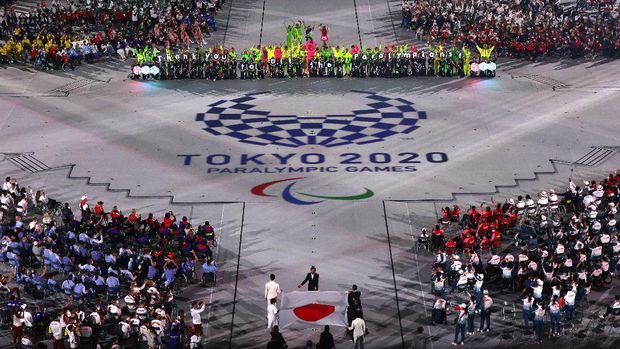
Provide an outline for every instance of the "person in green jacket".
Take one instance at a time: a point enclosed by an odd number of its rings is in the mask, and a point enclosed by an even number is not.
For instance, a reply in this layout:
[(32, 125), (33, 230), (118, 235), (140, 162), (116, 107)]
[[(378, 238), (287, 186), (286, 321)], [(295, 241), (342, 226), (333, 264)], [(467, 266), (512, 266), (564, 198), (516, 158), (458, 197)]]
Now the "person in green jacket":
[(299, 21), (299, 22), (295, 24), (293, 34), (294, 43), (295, 45), (299, 45), (302, 43), (303, 35), (303, 25), (302, 21)]
[(352, 64), (352, 58), (353, 56), (349, 50), (350, 49), (345, 49), (345, 51), (343, 55), (344, 65), (344, 75), (346, 76), (350, 76), (351, 72)]
[(451, 50), (450, 51), (450, 66), (452, 69), (452, 75), (458, 75), (458, 68), (460, 57), (460, 53), (456, 46), (452, 46)]
[(143, 64), (144, 66), (145, 58), (144, 51), (139, 49), (137, 49), (136, 52), (136, 57), (138, 65), (142, 66)]
[(320, 57), (321, 55), (321, 60), (324, 62), (326, 62), (330, 60), (332, 56), (332, 53), (329, 47), (328, 46), (324, 46), (321, 50)]
[(286, 40), (285, 38), (286, 45), (287, 47), (291, 47), (292, 45), (294, 33), (293, 32), (294, 30), (292, 26), (291, 25), (287, 25), (286, 28)]
[(249, 62), (251, 58), (251, 56), (247, 49), (244, 49), (244, 50), (241, 55), (241, 59), (244, 61)]
[(255, 63), (260, 63), (261, 59), (262, 52), (259, 45), (256, 46), (251, 48), (250, 51), (252, 56)]

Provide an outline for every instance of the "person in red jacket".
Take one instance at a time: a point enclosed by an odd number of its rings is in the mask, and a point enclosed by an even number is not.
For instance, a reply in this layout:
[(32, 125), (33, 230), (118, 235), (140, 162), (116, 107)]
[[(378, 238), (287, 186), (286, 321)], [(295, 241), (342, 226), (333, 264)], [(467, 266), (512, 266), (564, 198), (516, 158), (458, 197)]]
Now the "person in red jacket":
[(432, 232), (432, 249), (435, 250), (442, 246), (443, 244), (444, 230), (438, 225), (436, 225)]
[(480, 249), (484, 250), (488, 250), (488, 249), (490, 246), (490, 240), (487, 238), (489, 237), (484, 236), (480, 241), (479, 245)]
[(470, 234), (468, 234), (462, 239), (463, 249), (464, 250), (469, 250), (471, 251), (475, 242), (475, 238)]
[(449, 207), (445, 207), (441, 209), (441, 217), (442, 215), (441, 222), (443, 224), (449, 224), (450, 222), (450, 218), (452, 213)]
[(282, 50), (280, 45), (279, 45), (275, 47), (274, 54), (274, 58), (278, 61), (280, 61), (282, 58)]
[(445, 244), (445, 250), (446, 254), (450, 255), (454, 254), (456, 249), (457, 245), (456, 241), (453, 239), (449, 239)]
[(499, 231), (499, 230), (494, 229), (491, 234), (491, 244), (494, 249), (499, 249), (501, 246), (501, 235)]
[(461, 210), (459, 206), (455, 204), (456, 205), (453, 205), (452, 211), (450, 217), (450, 221), (454, 223), (458, 223), (460, 220)]

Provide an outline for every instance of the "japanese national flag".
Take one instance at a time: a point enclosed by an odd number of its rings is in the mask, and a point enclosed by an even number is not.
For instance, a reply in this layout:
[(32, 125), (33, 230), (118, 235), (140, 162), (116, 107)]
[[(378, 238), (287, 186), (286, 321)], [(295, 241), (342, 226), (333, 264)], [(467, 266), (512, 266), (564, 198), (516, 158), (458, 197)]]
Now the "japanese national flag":
[(289, 327), (298, 328), (305, 328), (322, 326), (326, 325), (335, 326), (347, 326), (346, 315), (347, 304), (347, 292), (331, 291), (295, 291), (283, 294), (279, 314), (279, 324), (280, 328), (285, 328)]

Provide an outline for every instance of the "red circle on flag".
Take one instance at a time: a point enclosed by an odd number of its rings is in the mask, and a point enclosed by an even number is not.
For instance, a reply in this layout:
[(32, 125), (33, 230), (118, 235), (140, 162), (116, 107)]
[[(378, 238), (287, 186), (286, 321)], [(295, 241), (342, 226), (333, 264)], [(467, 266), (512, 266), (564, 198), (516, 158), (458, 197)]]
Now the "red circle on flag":
[(323, 304), (309, 304), (293, 309), (294, 314), (300, 319), (306, 321), (312, 322), (320, 320), (330, 315), (335, 311), (335, 307), (333, 305)]

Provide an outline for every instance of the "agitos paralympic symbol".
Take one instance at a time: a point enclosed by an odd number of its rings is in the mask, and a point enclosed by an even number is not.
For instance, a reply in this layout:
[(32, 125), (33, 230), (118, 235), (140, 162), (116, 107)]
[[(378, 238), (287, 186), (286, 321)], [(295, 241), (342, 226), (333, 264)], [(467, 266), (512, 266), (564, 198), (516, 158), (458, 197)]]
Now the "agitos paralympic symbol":
[[(287, 202), (297, 205), (311, 205), (320, 203), (326, 201), (353, 201), (366, 199), (374, 196), (374, 192), (368, 188), (364, 188), (365, 192), (360, 194), (347, 196), (331, 196), (314, 194), (295, 191), (293, 189), (299, 180), (305, 179), (305, 177), (296, 177), (294, 178), (284, 179), (263, 183), (256, 186), (251, 189), (251, 193), (258, 196), (267, 197), (276, 197), (276, 195), (266, 194), (265, 190), (272, 186), (276, 185), (280, 183), (289, 182), (282, 191), (281, 196)], [(299, 196), (309, 197), (311, 201), (301, 199)]]
[(271, 92), (258, 92), (231, 99), (222, 99), (210, 104), (205, 112), (196, 114), (196, 121), (204, 123), (204, 130), (215, 136), (226, 136), (247, 144), (264, 146), (269, 145), (292, 148), (313, 145), (332, 147), (355, 144), (361, 145), (379, 142), (396, 135), (407, 135), (419, 128), (418, 122), (427, 118), (426, 112), (417, 110), (413, 103), (402, 98), (382, 96), (377, 93), (353, 90), (348, 96), (359, 103), (365, 100), (360, 108), (332, 115), (316, 116), (280, 115), (260, 108), (258, 98)]

